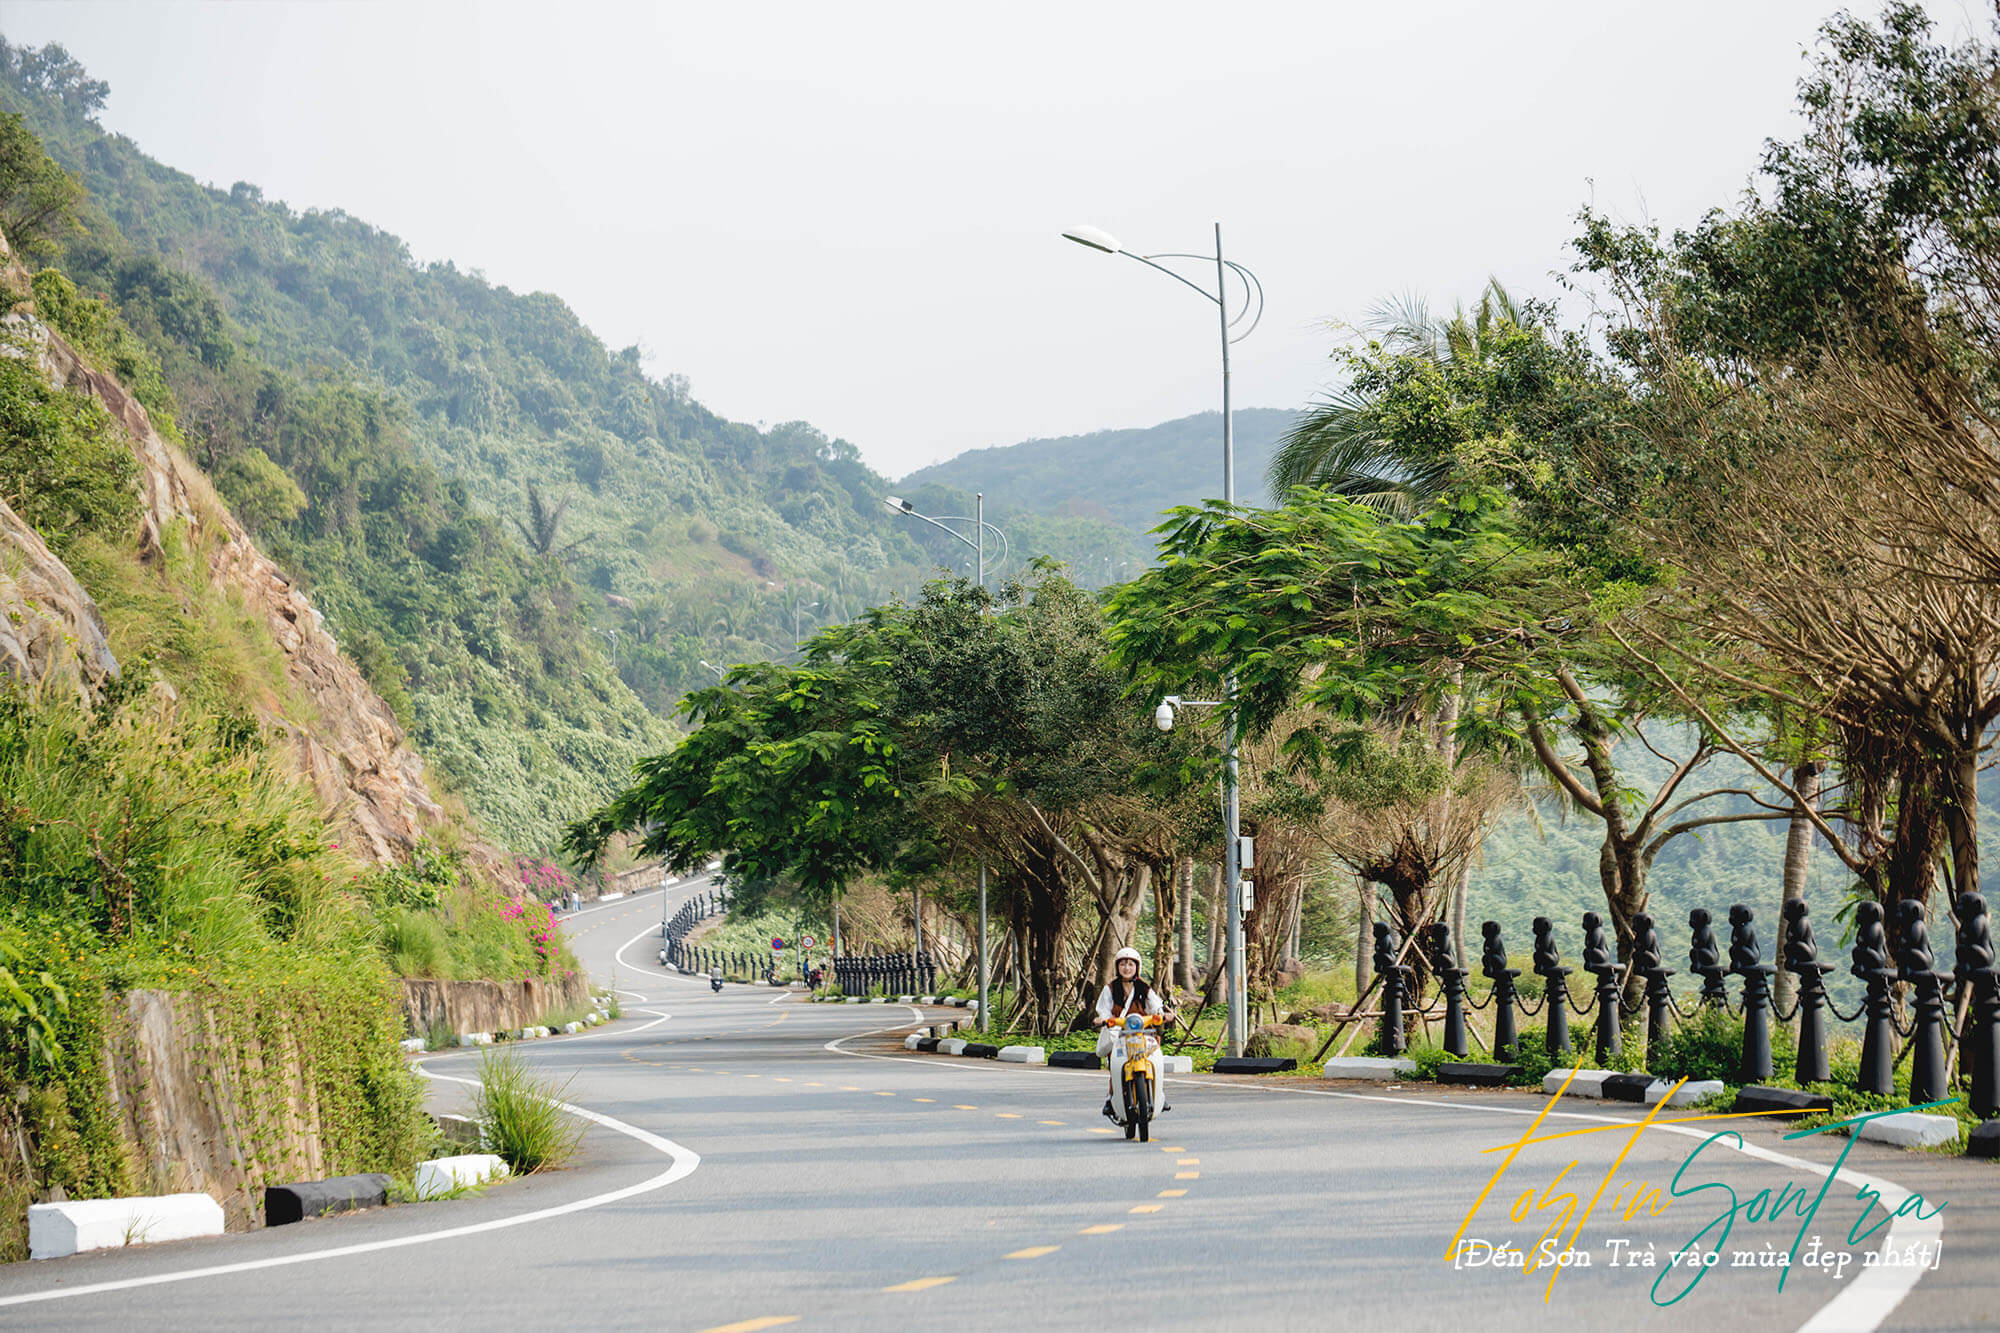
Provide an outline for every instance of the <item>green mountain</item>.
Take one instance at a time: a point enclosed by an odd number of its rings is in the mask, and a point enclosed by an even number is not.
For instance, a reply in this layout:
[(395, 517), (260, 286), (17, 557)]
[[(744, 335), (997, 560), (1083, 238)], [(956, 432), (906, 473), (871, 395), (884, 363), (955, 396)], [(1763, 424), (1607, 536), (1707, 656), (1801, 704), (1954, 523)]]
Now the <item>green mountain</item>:
[(0, 101), (88, 191), (82, 232), (64, 236), (55, 266), (85, 294), (103, 294), (160, 370), (139, 392), (168, 437), (184, 445), (260, 542), (309, 592), (343, 646), (410, 728), (421, 750), (497, 838), (520, 850), (548, 844), (560, 823), (608, 794), (639, 755), (658, 748), (679, 695), (713, 678), (702, 665), (785, 655), (801, 634), (918, 586), (936, 560), (879, 500), (888, 487), (848, 445), (797, 422), (762, 431), (707, 412), (678, 380), (645, 377), (635, 348), (611, 352), (552, 294), (512, 292), (447, 263), (415, 264), (400, 239), (339, 211), (295, 211), (246, 182), (219, 190), (157, 161), (94, 120), (108, 90), (58, 47), (33, 50), (0, 44)]
[[(1209, 411), (1146, 428), (1104, 431), (973, 450), (911, 473), (898, 484), (907, 492), (929, 485), (985, 494), (989, 515), (1033, 514), (1104, 520), (1139, 534), (1157, 525), (1162, 510), (1221, 495), (1221, 414)], [(1263, 476), (1278, 443), (1298, 416), (1294, 411), (1251, 407), (1234, 412), (1233, 435), (1237, 502), (1261, 507), (1270, 501)]]

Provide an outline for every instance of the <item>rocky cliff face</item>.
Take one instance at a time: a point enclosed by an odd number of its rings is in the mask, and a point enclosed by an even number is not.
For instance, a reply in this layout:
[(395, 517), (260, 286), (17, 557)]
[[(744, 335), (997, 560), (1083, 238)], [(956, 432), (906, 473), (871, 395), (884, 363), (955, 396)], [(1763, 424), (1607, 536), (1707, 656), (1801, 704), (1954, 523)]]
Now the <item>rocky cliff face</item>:
[[(234, 595), (262, 621), (284, 657), (287, 677), (310, 706), (310, 716), (287, 716), (265, 708), (262, 721), (288, 735), (300, 769), (345, 829), (350, 847), (379, 863), (400, 858), (446, 816), (426, 785), (423, 766), (388, 707), (341, 651), (308, 599), (253, 542), (190, 460), (155, 430), (144, 408), (115, 378), (89, 365), (61, 336), (34, 316), (27, 274), (0, 240), (0, 281), (18, 301), (1, 322), (13, 346), (4, 351), (32, 356), (50, 382), (97, 399), (121, 428), (139, 465), (142, 512), (137, 538), (141, 560), (161, 561), (168, 533), (180, 531), (191, 549), (206, 551), (210, 583)], [(31, 681), (66, 678), (88, 693), (117, 670), (95, 603), (37, 534), (0, 501), (0, 669)], [(500, 863), (497, 852), (475, 847), (475, 859), (491, 869)]]

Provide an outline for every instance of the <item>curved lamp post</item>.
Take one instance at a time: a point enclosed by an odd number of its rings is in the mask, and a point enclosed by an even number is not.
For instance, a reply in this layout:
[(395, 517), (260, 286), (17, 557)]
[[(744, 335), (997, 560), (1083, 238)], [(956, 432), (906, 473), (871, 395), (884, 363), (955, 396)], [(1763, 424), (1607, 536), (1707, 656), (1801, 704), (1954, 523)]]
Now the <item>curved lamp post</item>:
[[(989, 528), (1002, 541), (1002, 563), (1006, 565), (1010, 552), (1010, 546), (1003, 531), (983, 519), (983, 492), (976, 494), (975, 517), (951, 516), (931, 517), (919, 513), (909, 501), (896, 496), (884, 496), (884, 503), (899, 513), (928, 523), (973, 548), (976, 552), (978, 581), (984, 592), (984, 535)], [(981, 1033), (989, 1032), (989, 972), (987, 886), (987, 867), (982, 863), (979, 870), (978, 986), (978, 1026)], [(969, 538), (947, 526), (947, 522), (974, 522), (977, 539)], [(919, 950), (921, 943), (920, 902), (916, 927)]]
[[(1098, 228), (1078, 225), (1061, 233), (1065, 238), (1096, 251), (1131, 258), (1193, 290), (1216, 306), (1219, 318), (1222, 369), (1223, 501), (1234, 504), (1233, 431), (1229, 348), (1249, 335), (1261, 319), (1264, 302), (1261, 284), (1248, 269), (1223, 257), (1220, 224), (1216, 223), (1214, 255), (1167, 252), (1145, 255), (1124, 249), (1112, 235)], [(1227, 964), (1228, 984), (1227, 1053), (1241, 1056), (1246, 1038), (1247, 1001), (1242, 929), (1243, 907), (1242, 865), (1238, 792), (1238, 758), (1236, 725), (1232, 706), (1224, 715), (1222, 804), (1225, 822), (1225, 883), (1227, 887)], [(1160, 260), (1190, 260), (1214, 264), (1218, 286), (1212, 291), (1165, 265)], [(1233, 706), (1237, 690), (1233, 670), (1226, 677), (1225, 701)], [(1238, 290), (1231, 292), (1231, 274), (1235, 277)]]

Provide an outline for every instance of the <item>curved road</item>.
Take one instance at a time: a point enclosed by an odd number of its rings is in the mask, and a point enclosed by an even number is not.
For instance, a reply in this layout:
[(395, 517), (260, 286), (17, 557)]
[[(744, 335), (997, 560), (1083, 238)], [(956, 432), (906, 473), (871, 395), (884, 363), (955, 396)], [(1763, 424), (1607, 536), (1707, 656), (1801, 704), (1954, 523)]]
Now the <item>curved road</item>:
[[(769, 988), (731, 987), (719, 996), (654, 964), (662, 895), (654, 892), (578, 914), (570, 938), (595, 977), (623, 991), (624, 1018), (602, 1030), (518, 1047), (534, 1065), (568, 1082), (567, 1100), (594, 1117), (579, 1166), (500, 1185), (472, 1198), (372, 1211), (212, 1241), (173, 1243), (0, 1269), (0, 1326), (240, 1328), (287, 1321), (417, 1328), (585, 1327), (749, 1330), (785, 1326), (970, 1329), (1248, 1326), (1307, 1329), (1381, 1320), (1405, 1329), (1544, 1328), (1552, 1318), (1666, 1329), (1704, 1318), (1752, 1328), (1991, 1328), (2000, 1305), (2000, 1173), (1983, 1164), (1854, 1144), (1806, 1234), (1841, 1252), (1942, 1242), (1937, 1267), (1818, 1268), (1764, 1266), (1798, 1235), (1797, 1191), (1817, 1194), (1846, 1139), (1783, 1141), (1783, 1128), (1746, 1120), (1652, 1128), (1633, 1141), (1629, 1115), (1566, 1101), (1538, 1123), (1540, 1134), (1593, 1130), (1521, 1150), (1486, 1196), (1464, 1236), (1529, 1252), (1570, 1201), (1572, 1225), (1610, 1174), (1574, 1245), (1592, 1264), (1540, 1270), (1446, 1260), (1463, 1219), (1548, 1099), (1512, 1093), (1406, 1093), (1315, 1081), (1177, 1080), (1153, 1145), (1124, 1142), (1099, 1115), (1103, 1076), (903, 1053), (899, 1039), (917, 1016), (908, 1006), (817, 1005)], [(1857, 1185), (1870, 1183), (1893, 1208), (1912, 1190), (1948, 1208), (1926, 1222), (1908, 1216), (1850, 1247)], [(439, 1109), (461, 1108), (480, 1057), (470, 1050), (426, 1057)], [(1666, 1257), (1728, 1208), (1741, 1201), (1717, 1267), (1670, 1266)], [(1790, 1182), (1792, 1209), (1774, 1223), (1754, 1201)], [(1703, 1141), (1717, 1128), (1741, 1130), (1745, 1151)], [(1652, 1214), (1682, 1164), (1682, 1196)]]

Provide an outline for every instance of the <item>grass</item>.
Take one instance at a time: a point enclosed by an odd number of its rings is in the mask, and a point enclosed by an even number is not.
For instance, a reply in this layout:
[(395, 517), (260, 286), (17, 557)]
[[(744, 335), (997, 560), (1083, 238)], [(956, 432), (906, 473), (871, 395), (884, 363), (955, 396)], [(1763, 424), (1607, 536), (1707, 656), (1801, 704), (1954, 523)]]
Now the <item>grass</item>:
[(569, 1079), (560, 1084), (538, 1080), (517, 1052), (490, 1051), (483, 1054), (480, 1065), (480, 1089), (475, 1098), (475, 1110), (488, 1148), (502, 1158), (517, 1175), (561, 1167), (575, 1155), (587, 1124), (561, 1109), (560, 1103), (568, 1091)]

